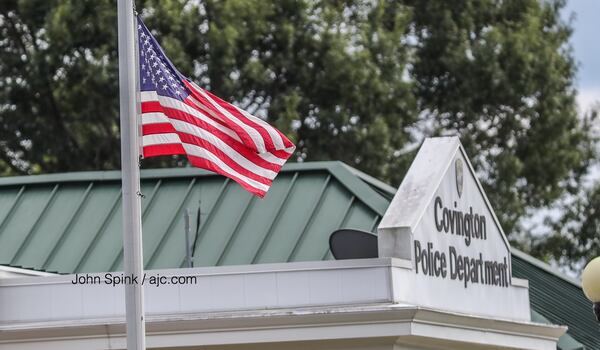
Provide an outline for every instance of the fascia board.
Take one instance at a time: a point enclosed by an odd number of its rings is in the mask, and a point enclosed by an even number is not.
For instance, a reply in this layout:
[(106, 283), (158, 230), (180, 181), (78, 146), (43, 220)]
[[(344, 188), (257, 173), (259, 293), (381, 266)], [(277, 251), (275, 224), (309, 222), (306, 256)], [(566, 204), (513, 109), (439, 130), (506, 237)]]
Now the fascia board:
[[(34, 184), (77, 182), (87, 182), (92, 181), (96, 182), (109, 181), (117, 181), (121, 179), (121, 172), (118, 170), (110, 170), (106, 171), (90, 171), (59, 173), (35, 175), (18, 176), (0, 177), (0, 186), (27, 185)], [(198, 168), (187, 167), (185, 168), (142, 169), (140, 172), (141, 179), (172, 178), (198, 176), (218, 176), (218, 174)], [(317, 171), (328, 170), (339, 165), (342, 162), (334, 161), (324, 161), (320, 162), (294, 163), (285, 164), (281, 172), (308, 171)]]
[[(213, 313), (166, 315), (147, 315), (147, 338), (149, 347), (216, 345), (348, 339), (383, 337), (397, 339), (414, 336), (440, 341), (450, 344), (458, 342), (494, 347), (506, 345), (489, 340), (509, 340), (514, 347), (536, 349), (543, 348), (526, 346), (533, 343), (552, 344), (566, 331), (566, 327), (525, 322), (516, 322), (455, 314), (405, 305), (392, 305), (386, 304), (311, 309), (277, 310), (264, 310), (229, 313)], [(88, 343), (86, 339), (99, 341), (102, 337), (116, 346), (125, 342), (124, 319), (109, 320), (104, 320), (100, 323), (89, 320), (74, 321), (68, 324), (37, 324), (22, 328), (3, 329), (0, 333), (0, 349), (20, 343), (45, 341), (62, 342), (64, 347), (70, 341)]]
[(429, 308), (420, 308), (416, 314), (414, 320), (426, 324), (436, 324), (444, 326), (449, 326), (477, 330), (497, 332), (501, 333), (530, 334), (540, 338), (551, 339), (557, 339), (568, 331), (566, 326), (543, 323), (499, 319), (495, 319), (450, 312), (443, 312)]
[[(240, 265), (231, 265), (185, 268), (146, 270), (148, 272), (159, 274), (165, 276), (175, 275), (180, 276), (219, 276), (284, 272), (317, 271), (359, 269), (382, 267), (386, 267), (411, 268), (412, 262), (407, 260), (387, 257), (387, 258), (354, 259), (338, 260), (316, 261), (306, 261), (283, 263), (272, 263)], [(75, 274), (55, 274), (41, 278), (26, 276), (0, 280), (0, 287), (7, 286), (43, 285), (62, 284), (70, 284)], [(97, 275), (101, 276), (105, 272), (99, 272), (95, 273), (89, 273), (89, 275)]]
[(18, 267), (8, 266), (4, 265), (0, 265), (0, 271), (1, 271), (17, 275), (19, 276), (11, 277), (12, 278), (16, 278), (28, 276), (54, 276), (57, 274), (48, 272), (29, 269)]
[[(460, 143), (457, 137), (426, 138), (415, 158), (409, 169), (389, 206), (388, 210), (402, 215), (393, 220), (394, 216), (384, 215), (378, 229), (406, 227), (413, 232), (420, 221), (433, 197), (459, 148)], [(434, 166), (434, 171), (430, 168)], [(425, 178), (422, 174), (427, 174)]]

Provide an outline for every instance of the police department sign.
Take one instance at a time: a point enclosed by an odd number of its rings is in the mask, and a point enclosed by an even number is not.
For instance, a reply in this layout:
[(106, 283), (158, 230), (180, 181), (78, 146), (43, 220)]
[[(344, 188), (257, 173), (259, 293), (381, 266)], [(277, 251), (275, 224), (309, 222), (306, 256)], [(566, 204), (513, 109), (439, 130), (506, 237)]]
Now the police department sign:
[[(453, 137), (427, 139), (421, 148), (378, 227), (379, 257), (394, 257), (404, 260), (411, 266), (410, 271), (398, 270), (413, 276), (404, 278), (411, 281), (406, 293), (406, 299), (416, 300), (423, 305), (441, 307), (453, 310), (514, 318), (518, 312), (510, 308), (510, 303), (528, 303), (528, 290), (523, 291), (523, 281), (511, 277), (510, 246), (459, 140)], [(508, 306), (484, 305), (495, 298), (506, 301)], [(456, 298), (463, 298), (465, 293), (473, 303), (456, 303)], [(524, 319), (530, 317), (523, 312), (519, 317)], [(479, 299), (482, 305), (476, 305)]]
[[(477, 283), (505, 287), (509, 286), (508, 263), (506, 256), (502, 261), (485, 260), (481, 251), (475, 257), (463, 256), (459, 253), (455, 245), (449, 245), (447, 252), (436, 250), (432, 242), (427, 242), (426, 248), (419, 240), (414, 239), (415, 273), (455, 280), (463, 281), (465, 289), (469, 283)], [(484, 214), (473, 213), (473, 207), (469, 207), (469, 212), (464, 212), (444, 206), (443, 200), (437, 195), (434, 202), (434, 219), (436, 230), (442, 234), (448, 234), (463, 237), (465, 246), (469, 247), (473, 239), (487, 240), (486, 226), (486, 218)], [(454, 208), (458, 204), (454, 202)]]

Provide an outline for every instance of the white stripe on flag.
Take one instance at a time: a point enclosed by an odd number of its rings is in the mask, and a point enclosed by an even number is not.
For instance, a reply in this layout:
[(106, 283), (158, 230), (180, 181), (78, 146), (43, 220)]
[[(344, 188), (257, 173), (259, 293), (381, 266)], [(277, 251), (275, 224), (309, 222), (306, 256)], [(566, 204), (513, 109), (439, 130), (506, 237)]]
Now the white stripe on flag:
[(146, 113), (142, 113), (142, 125), (155, 124), (170, 123), (170, 119), (164, 114), (159, 112), (150, 112)]
[(178, 135), (174, 133), (163, 133), (161, 134), (144, 135), (142, 139), (143, 139), (143, 145), (148, 146), (166, 144), (182, 144), (182, 143)]

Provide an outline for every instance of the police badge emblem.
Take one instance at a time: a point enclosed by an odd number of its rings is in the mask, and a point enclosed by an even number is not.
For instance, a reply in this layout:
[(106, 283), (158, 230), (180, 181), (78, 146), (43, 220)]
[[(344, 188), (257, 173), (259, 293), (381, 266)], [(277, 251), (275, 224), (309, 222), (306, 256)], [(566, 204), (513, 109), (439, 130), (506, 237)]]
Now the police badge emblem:
[(457, 191), (460, 198), (462, 196), (463, 188), (463, 166), (461, 158), (457, 158), (455, 162), (455, 167), (456, 183)]

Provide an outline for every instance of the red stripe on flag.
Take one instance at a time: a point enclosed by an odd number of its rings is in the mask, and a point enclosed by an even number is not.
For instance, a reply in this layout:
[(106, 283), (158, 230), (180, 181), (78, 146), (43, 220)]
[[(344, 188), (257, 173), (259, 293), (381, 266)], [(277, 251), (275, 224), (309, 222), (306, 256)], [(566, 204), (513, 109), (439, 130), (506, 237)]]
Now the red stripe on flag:
[(141, 103), (141, 111), (142, 113), (161, 112), (163, 111), (163, 108), (161, 104), (157, 101), (147, 101)]
[[(222, 169), (216, 164), (205, 158), (187, 154), (186, 153), (182, 145), (178, 144), (163, 144), (159, 145), (150, 145), (144, 147), (144, 156), (148, 157), (155, 156), (179, 154), (185, 154), (188, 159), (193, 166), (210, 170), (221, 175), (231, 178), (239, 184), (245, 189), (252, 193), (257, 195), (262, 198), (266, 195), (266, 191), (257, 188), (246, 182), (242, 179)], [(265, 185), (270, 186), (272, 181), (267, 180)]]
[(186, 154), (185, 150), (181, 144), (157, 144), (155, 145), (149, 145), (143, 147), (143, 151), (144, 157), (162, 156), (167, 155), (181, 155)]
[(153, 124), (146, 124), (142, 125), (142, 134), (145, 135), (161, 134), (166, 133), (177, 133), (177, 130), (169, 123), (157, 123)]

